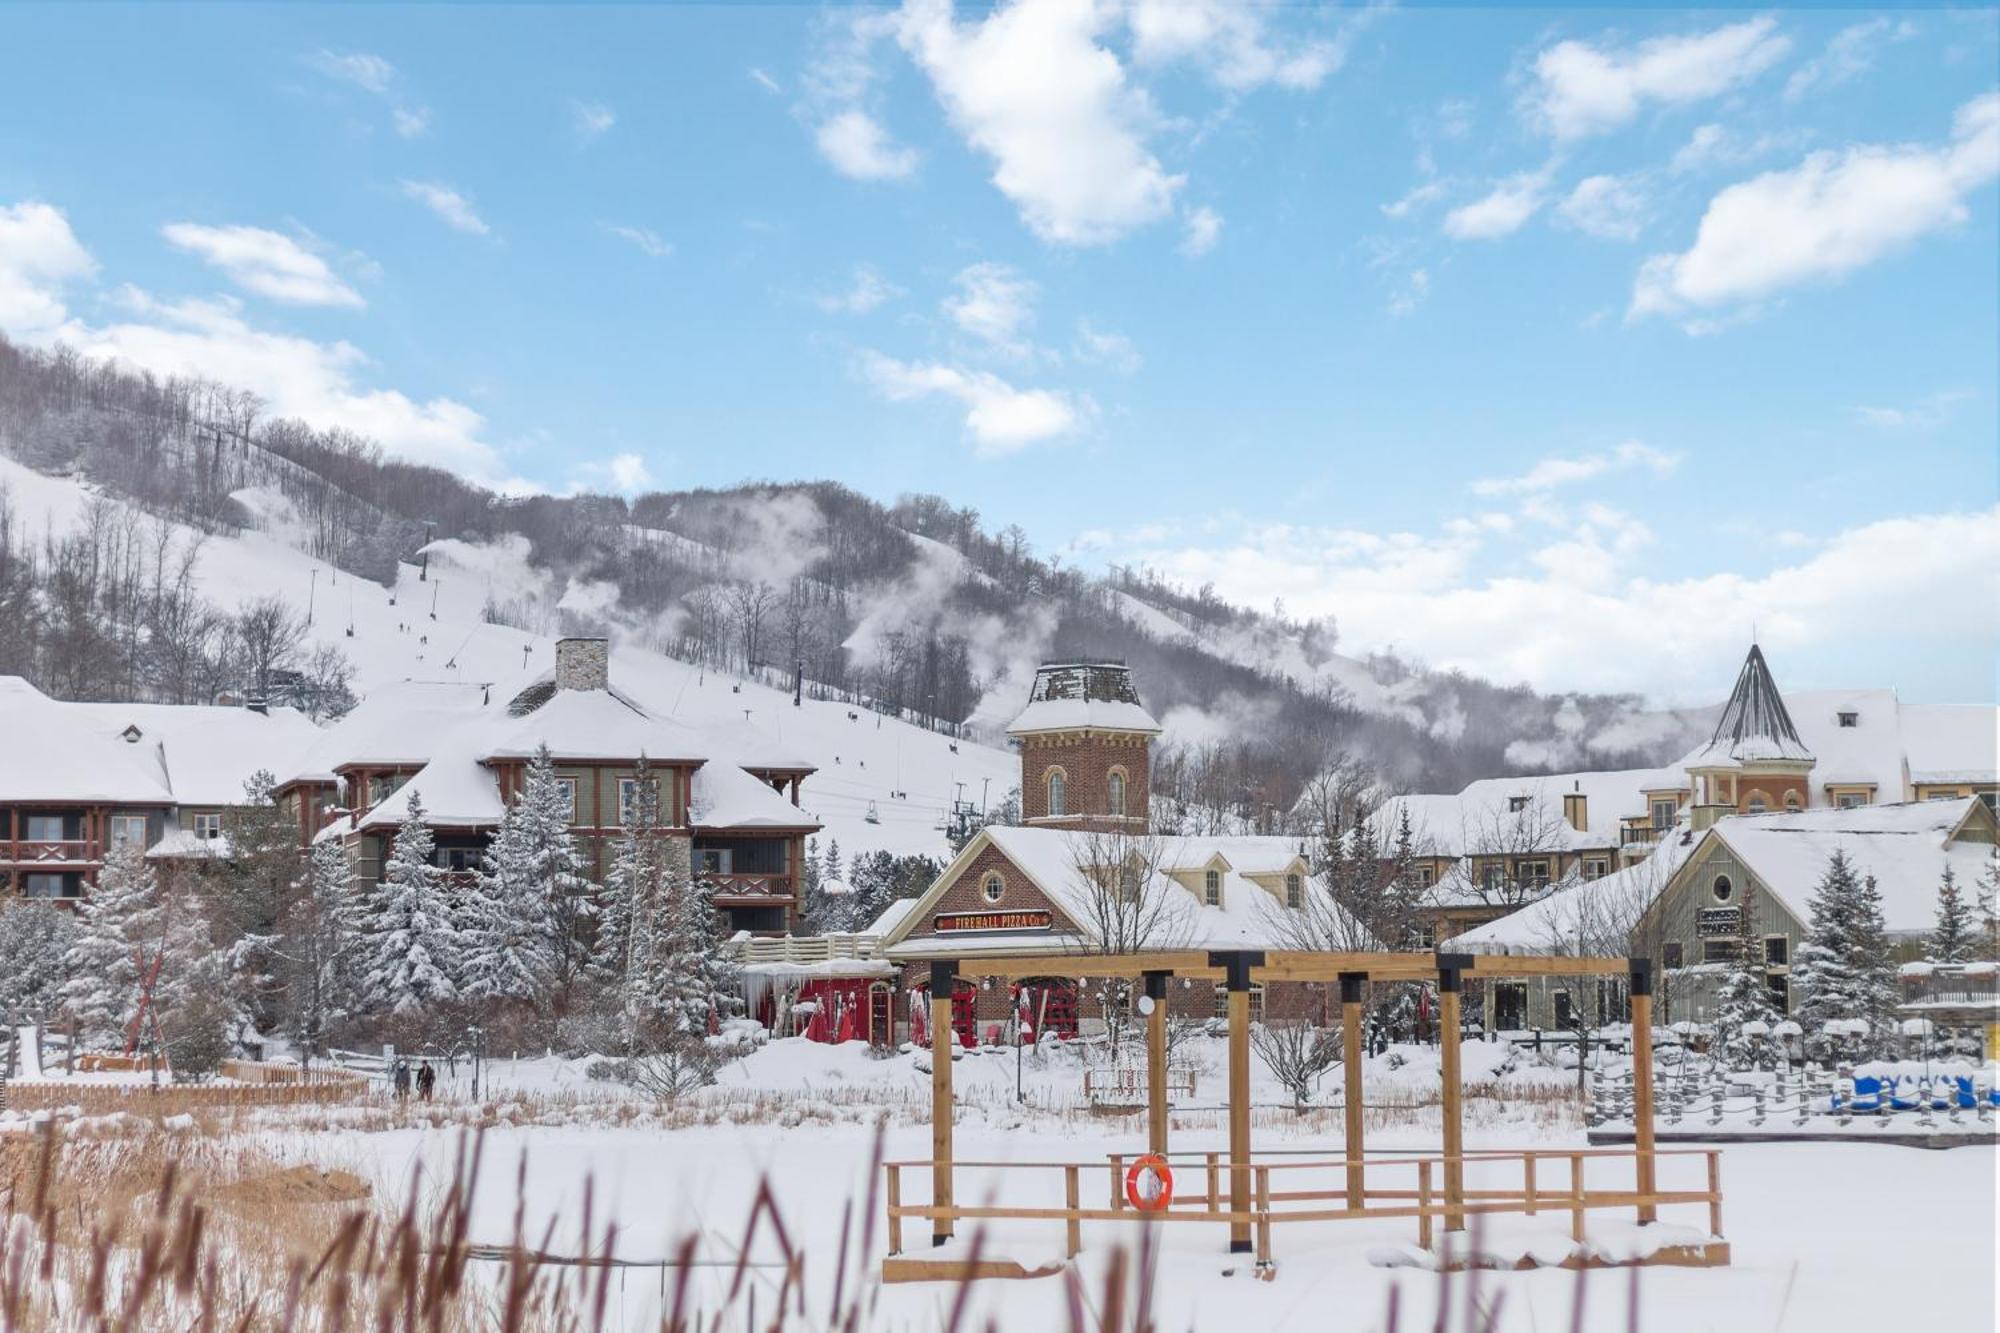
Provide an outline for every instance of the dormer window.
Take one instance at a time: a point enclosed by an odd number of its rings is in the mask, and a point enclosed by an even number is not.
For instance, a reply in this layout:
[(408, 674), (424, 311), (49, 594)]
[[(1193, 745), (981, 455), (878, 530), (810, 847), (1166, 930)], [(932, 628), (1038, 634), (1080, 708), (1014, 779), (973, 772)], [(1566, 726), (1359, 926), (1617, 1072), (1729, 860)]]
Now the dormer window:
[(1210, 869), (1204, 873), (1203, 895), (1205, 904), (1209, 906), (1220, 906), (1221, 898), (1221, 875), (1218, 870)]
[(1527, 808), (1529, 797), (1516, 795), (1508, 798), (1508, 808), (1510, 813), (1520, 813)]
[(1066, 777), (1060, 769), (1049, 772), (1047, 780), (1047, 813), (1052, 818), (1066, 816)]
[(122, 731), (121, 736), (127, 743), (136, 743), (141, 739), (143, 734), (136, 724), (130, 724)]
[(1302, 878), (1298, 873), (1290, 873), (1285, 876), (1285, 903), (1288, 908), (1297, 909), (1302, 907), (1303, 903)]
[(1837, 713), (1838, 725), (1842, 728), (1855, 728), (1858, 724), (1858, 712), (1852, 711), (1841, 711)]

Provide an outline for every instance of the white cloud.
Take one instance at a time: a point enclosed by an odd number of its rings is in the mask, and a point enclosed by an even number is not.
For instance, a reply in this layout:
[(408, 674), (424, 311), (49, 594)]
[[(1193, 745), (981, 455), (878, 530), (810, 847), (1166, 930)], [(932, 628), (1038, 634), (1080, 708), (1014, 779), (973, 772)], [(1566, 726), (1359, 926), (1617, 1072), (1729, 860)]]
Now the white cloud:
[(864, 353), (859, 366), (863, 378), (886, 399), (895, 403), (939, 395), (956, 400), (966, 408), (965, 428), (981, 458), (1010, 455), (1033, 444), (1075, 433), (1095, 410), (1089, 399), (1048, 390), (1017, 388), (991, 373), (943, 363), (902, 362), (872, 351)]
[(1345, 41), (1312, 40), (1286, 51), (1271, 44), (1259, 10), (1225, 0), (1134, 0), (1125, 13), (1134, 39), (1134, 59), (1138, 64), (1154, 65), (1186, 60), (1200, 63), (1221, 86), (1239, 92), (1267, 84), (1295, 90), (1315, 89), (1345, 58)]
[(407, 107), (399, 106), (392, 109), (393, 124), (397, 134), (405, 138), (414, 138), (426, 133), (430, 127), (431, 113), (429, 109), (424, 107)]
[(1760, 17), (1698, 34), (1654, 38), (1624, 50), (1568, 39), (1539, 54), (1532, 69), (1536, 85), (1526, 100), (1530, 113), (1545, 130), (1558, 139), (1573, 139), (1606, 132), (1634, 120), (1646, 103), (1684, 104), (1715, 97), (1752, 79), (1782, 58), (1790, 48), (1790, 39), (1776, 33), (1776, 20)]
[(1398, 199), (1381, 206), (1382, 213), (1390, 218), (1401, 219), (1417, 209), (1430, 205), (1445, 195), (1451, 189), (1451, 182), (1441, 178), (1427, 181), (1415, 186)]
[(1863, 423), (1883, 430), (1904, 431), (1933, 429), (1951, 420), (1959, 405), (1974, 396), (1966, 390), (1954, 390), (1933, 394), (1919, 403), (1907, 406), (1883, 406), (1859, 405), (1854, 408), (1855, 417)]
[(609, 222), (600, 224), (606, 233), (628, 242), (650, 257), (663, 258), (672, 255), (674, 246), (650, 228)]
[(1184, 178), (1166, 171), (1142, 141), (1156, 117), (1144, 93), (1128, 85), (1119, 57), (1097, 40), (1113, 17), (1111, 8), (1069, 0), (1022, 0), (971, 23), (956, 23), (950, 0), (908, 0), (894, 22), (898, 42), (928, 76), (953, 128), (994, 164), (992, 183), (1014, 204), (1031, 231), (1048, 242), (1067, 245), (1101, 245), (1169, 215)]
[(162, 236), (175, 247), (199, 256), (246, 291), (288, 304), (359, 308), (365, 304), (360, 294), (336, 274), (322, 258), (285, 234), (245, 225), (211, 226), (192, 223), (173, 223), (162, 228)]
[(1581, 181), (1557, 208), (1558, 215), (1569, 224), (1590, 235), (1608, 239), (1630, 240), (1638, 238), (1645, 219), (1646, 197), (1632, 178), (1596, 174)]
[(894, 180), (907, 178), (914, 173), (918, 160), (914, 150), (896, 145), (872, 116), (855, 107), (835, 115), (821, 125), (816, 135), (816, 142), (823, 156), (843, 175), (860, 180)]
[(643, 457), (636, 453), (626, 451), (601, 462), (585, 462), (576, 469), (577, 480), (572, 485), (572, 490), (588, 488), (611, 491), (629, 497), (652, 486), (654, 480)]
[(614, 127), (617, 121), (616, 111), (607, 104), (595, 101), (573, 100), (570, 108), (573, 129), (580, 139), (587, 142), (597, 139)]
[(748, 71), (749, 78), (766, 91), (774, 95), (782, 95), (783, 91), (782, 86), (765, 70), (760, 67), (751, 67)]
[(1657, 314), (1679, 316), (1730, 309), (1807, 281), (1836, 279), (1927, 234), (1962, 222), (1967, 215), (1963, 196), (2000, 175), (2000, 93), (1988, 93), (1958, 108), (1950, 141), (1936, 146), (1859, 146), (1811, 154), (1795, 169), (1770, 172), (1724, 189), (1711, 200), (1690, 250), (1649, 258), (1638, 275), (1628, 318)]
[(383, 57), (365, 52), (337, 53), (323, 49), (310, 58), (314, 67), (327, 76), (353, 85), (376, 95), (386, 95), (395, 83), (396, 71), (394, 65)]
[(1388, 310), (1390, 314), (1400, 317), (1414, 313), (1427, 297), (1431, 283), (1430, 275), (1426, 269), (1419, 267), (1411, 270), (1404, 286), (1390, 299)]
[(815, 304), (828, 313), (866, 314), (902, 294), (902, 289), (889, 282), (872, 265), (858, 264), (854, 269), (849, 285), (843, 291), (821, 295), (815, 298)]
[(1499, 182), (1487, 196), (1449, 211), (1442, 224), (1446, 234), (1457, 239), (1476, 240), (1496, 239), (1513, 234), (1542, 207), (1551, 172), (1545, 168), (1539, 171), (1519, 173)]
[(1832, 89), (1852, 80), (1872, 69), (1876, 52), (1883, 46), (1904, 40), (1916, 34), (1916, 27), (1907, 21), (1895, 21), (1879, 17), (1843, 28), (1829, 42), (1824, 52), (1795, 71), (1786, 82), (1784, 96), (1789, 101), (1799, 100), (1811, 91)]
[(976, 337), (998, 352), (1019, 356), (1031, 349), (1019, 335), (1033, 323), (1038, 286), (1006, 265), (984, 261), (961, 270), (953, 280), (956, 292), (942, 300), (941, 309), (961, 331)]
[(0, 329), (20, 338), (36, 339), (58, 328), (68, 316), (62, 289), (71, 281), (89, 277), (96, 272), (96, 263), (74, 235), (63, 212), (49, 204), (31, 201), (0, 208)]
[(471, 202), (456, 190), (438, 183), (405, 180), (400, 184), (406, 196), (421, 203), (452, 228), (472, 234), (487, 235), (491, 229), (478, 215)]
[(1481, 479), (1472, 484), (1473, 493), (1481, 495), (1532, 495), (1598, 478), (1610, 473), (1636, 469), (1649, 471), (1657, 476), (1668, 476), (1679, 466), (1681, 455), (1657, 449), (1637, 441), (1627, 441), (1610, 450), (1576, 457), (1551, 457), (1540, 460), (1528, 472), (1514, 477)]
[[(1440, 534), (1376, 533), (1245, 523), (1238, 539), (1215, 545), (1126, 549), (1117, 558), (1150, 566), (1193, 587), (1212, 582), (1220, 594), (1241, 605), (1267, 605), (1280, 598), (1295, 616), (1338, 615), (1346, 652), (1394, 647), (1435, 666), (1552, 690), (1635, 691), (1672, 703), (1711, 703), (1727, 687), (1754, 624), (1766, 650), (1796, 668), (1810, 655), (1822, 662), (1830, 684), (1873, 684), (1898, 660), (1990, 663), (1992, 643), (2000, 636), (2000, 602), (1965, 596), (1968, 588), (1988, 586), (2000, 559), (2000, 510), (1891, 517), (1849, 529), (1763, 573), (1724, 572), (1657, 579), (1644, 556), (1653, 535), (1629, 516), (1599, 511), (1588, 535), (1516, 554), (1521, 536), (1466, 527)], [(1990, 688), (1990, 669), (1975, 665), (1964, 688)]]
[(1213, 209), (1204, 205), (1193, 209), (1185, 218), (1183, 239), (1177, 248), (1182, 255), (1192, 258), (1199, 257), (1213, 250), (1219, 241), (1225, 220)]
[(1077, 359), (1086, 363), (1103, 365), (1121, 373), (1130, 374), (1136, 372), (1143, 363), (1143, 359), (1131, 339), (1120, 333), (1096, 329), (1088, 320), (1079, 319), (1074, 350)]

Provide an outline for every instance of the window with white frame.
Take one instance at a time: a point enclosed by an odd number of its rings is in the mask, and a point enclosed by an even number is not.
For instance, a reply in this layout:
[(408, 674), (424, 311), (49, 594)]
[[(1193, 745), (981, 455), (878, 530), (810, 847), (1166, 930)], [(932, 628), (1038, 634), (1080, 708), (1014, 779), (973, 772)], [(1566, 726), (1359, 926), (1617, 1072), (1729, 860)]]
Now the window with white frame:
[(733, 873), (733, 851), (727, 848), (696, 848), (693, 853), (694, 870), (699, 876), (725, 876)]
[(1288, 873), (1285, 877), (1285, 903), (1288, 908), (1296, 909), (1303, 907), (1303, 883), (1302, 876), (1296, 873)]
[(1050, 817), (1061, 817), (1067, 814), (1066, 801), (1066, 776), (1062, 770), (1056, 768), (1047, 775), (1047, 812)]
[(112, 846), (144, 849), (147, 837), (147, 818), (143, 815), (113, 815), (110, 820), (110, 840)]
[(1221, 906), (1221, 873), (1215, 869), (1209, 869), (1204, 872), (1204, 902), (1209, 906)]
[(201, 839), (214, 839), (222, 834), (222, 815), (218, 812), (198, 812), (193, 815), (192, 823), (195, 836)]
[(562, 804), (569, 822), (574, 823), (577, 817), (577, 783), (575, 778), (555, 778), (555, 784), (562, 794)]
[(1841, 809), (1851, 809), (1865, 806), (1870, 802), (1867, 792), (1849, 791), (1839, 793), (1836, 798), (1836, 806)]
[(618, 782), (618, 821), (621, 826), (643, 823), (661, 824), (666, 822), (666, 812), (661, 808), (659, 778), (621, 778)]
[(1006, 887), (1004, 878), (998, 871), (987, 873), (982, 882), (982, 896), (988, 904), (998, 904), (1004, 897)]
[(1651, 822), (1654, 830), (1663, 830), (1673, 826), (1678, 808), (1677, 801), (1670, 799), (1655, 799), (1651, 804)]

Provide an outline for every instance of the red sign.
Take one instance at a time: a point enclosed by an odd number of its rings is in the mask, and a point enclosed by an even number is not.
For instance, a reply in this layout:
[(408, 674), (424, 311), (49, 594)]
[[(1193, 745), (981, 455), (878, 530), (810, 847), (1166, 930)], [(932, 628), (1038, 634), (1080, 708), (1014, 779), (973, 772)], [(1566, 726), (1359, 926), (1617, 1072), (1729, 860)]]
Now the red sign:
[(947, 913), (934, 916), (933, 929), (938, 934), (969, 932), (1019, 932), (1052, 930), (1053, 914), (1047, 910), (1014, 910)]

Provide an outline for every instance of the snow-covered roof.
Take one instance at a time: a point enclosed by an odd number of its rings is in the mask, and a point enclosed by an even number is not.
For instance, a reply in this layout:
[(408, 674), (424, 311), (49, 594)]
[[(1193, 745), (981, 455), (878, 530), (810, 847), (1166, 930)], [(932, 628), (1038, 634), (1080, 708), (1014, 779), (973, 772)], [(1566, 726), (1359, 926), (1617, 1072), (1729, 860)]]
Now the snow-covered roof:
[(289, 771), (278, 774), (281, 783), (335, 781), (338, 768), (359, 766), (408, 767), (429, 762), (437, 737), (493, 708), (488, 689), (478, 683), (406, 681), (377, 688), (328, 728), (322, 730)]
[(817, 764), (802, 752), (789, 746), (762, 728), (747, 720), (738, 719), (703, 724), (697, 728), (709, 744), (710, 752), (727, 753), (737, 765), (746, 769), (793, 772), (814, 770)]
[(1759, 647), (1753, 644), (1710, 740), (1683, 760), (1682, 768), (1735, 766), (1741, 763), (1778, 760), (1811, 763), (1815, 757), (1799, 735)]
[(1693, 851), (1700, 839), (1680, 831), (1662, 839), (1658, 848), (1644, 860), (1593, 880), (1576, 882), (1517, 911), (1451, 938), (1444, 946), (1453, 951), (1477, 953), (1562, 953), (1586, 956), (1620, 956), (1626, 947), (1619, 937), (1628, 932)]
[[(1646, 791), (1684, 789), (1687, 775), (1680, 769), (1660, 768), (1477, 780), (1457, 793), (1391, 797), (1375, 814), (1376, 837), (1384, 847), (1393, 846), (1403, 813), (1408, 812), (1414, 842), (1420, 855), (1457, 857), (1475, 854), (1551, 852), (1616, 848), (1620, 842), (1620, 818), (1646, 812)], [(1585, 796), (1585, 829), (1570, 827), (1562, 799), (1571, 793)]]
[(227, 860), (233, 853), (232, 843), (227, 835), (202, 837), (190, 829), (177, 829), (168, 832), (144, 852), (147, 860)]
[[(1160, 905), (1154, 947), (1166, 949), (1282, 949), (1299, 947), (1301, 918), (1297, 910), (1285, 908), (1277, 894), (1250, 876), (1279, 874), (1302, 860), (1295, 840), (1284, 837), (1164, 837), (1158, 838), (1158, 862), (1153, 881), (1143, 892)], [(994, 825), (983, 830), (958, 858), (966, 865), (988, 842), (1019, 868), (1080, 933), (909, 938), (907, 934), (951, 875), (950, 871), (889, 928), (890, 953), (897, 958), (962, 955), (971, 953), (1044, 952), (1089, 948), (1095, 895), (1077, 865), (1101, 858), (1105, 848), (1093, 845), (1094, 834), (1045, 828)], [(1222, 872), (1221, 904), (1211, 907), (1195, 892), (1169, 874), (1215, 865)], [(1321, 880), (1304, 874), (1303, 890), (1314, 898), (1315, 915), (1341, 914)], [(1366, 936), (1357, 926), (1347, 931), (1358, 941)]]
[(1994, 783), (2000, 764), (2000, 712), (1991, 706), (1903, 704), (1900, 709), (1902, 742), (1911, 781), (1935, 783)]
[(547, 701), (519, 718), (503, 712), (487, 722), (483, 759), (526, 760), (546, 744), (556, 760), (630, 760), (642, 754), (655, 762), (703, 760), (713, 749), (696, 729), (651, 712), (608, 689), (555, 690)]
[(1159, 724), (1141, 704), (1127, 668), (1119, 663), (1048, 663), (1039, 667), (1027, 707), (1007, 726), (1008, 734), (1017, 736), (1040, 733), (1089, 729), (1156, 735), (1162, 730)]
[(52, 700), (19, 676), (0, 676), (0, 787), (0, 801), (216, 806), (242, 802), (244, 782), (259, 769), (282, 771), (319, 732), (308, 720), (286, 708), (263, 713), (237, 707), (86, 703)]
[(865, 928), (863, 933), (885, 938), (910, 915), (920, 901), (920, 896), (893, 900), (887, 905), (876, 919)]
[(1828, 808), (1719, 819), (1711, 831), (1799, 920), (1810, 920), (1810, 896), (1836, 851), (1844, 852), (1858, 876), (1873, 876), (1881, 893), (1885, 926), (1893, 933), (1927, 932), (1934, 924), (1938, 883), (1947, 865), (1969, 893), (1995, 850), (1992, 843), (1954, 837), (1966, 822), (1991, 820), (1977, 798), (1875, 805), (1846, 809)]
[(693, 774), (691, 822), (698, 828), (818, 828), (818, 822), (760, 779), (729, 762), (704, 765)]

